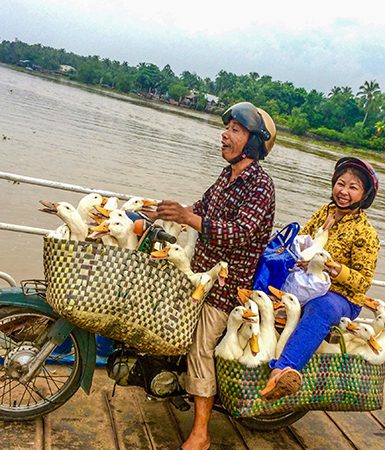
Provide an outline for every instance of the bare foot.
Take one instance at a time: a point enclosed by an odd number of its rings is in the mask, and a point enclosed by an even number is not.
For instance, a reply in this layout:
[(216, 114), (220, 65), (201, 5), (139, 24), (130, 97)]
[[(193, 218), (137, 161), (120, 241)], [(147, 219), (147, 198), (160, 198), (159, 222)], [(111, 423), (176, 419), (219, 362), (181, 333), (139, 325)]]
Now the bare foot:
[(210, 447), (210, 436), (208, 435), (198, 435), (197, 433), (191, 432), (191, 433), (181, 447), (182, 447), (183, 450), (208, 450)]

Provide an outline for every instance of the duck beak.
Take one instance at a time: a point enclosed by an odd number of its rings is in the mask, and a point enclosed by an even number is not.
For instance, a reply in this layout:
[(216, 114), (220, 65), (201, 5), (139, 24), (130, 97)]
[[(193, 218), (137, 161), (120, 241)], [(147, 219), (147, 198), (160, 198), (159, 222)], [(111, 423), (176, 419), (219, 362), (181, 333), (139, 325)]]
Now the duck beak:
[(358, 325), (352, 322), (348, 324), (346, 328), (350, 333), (354, 334), (360, 329)]
[(104, 197), (102, 197), (101, 207), (102, 206), (103, 206), (108, 202), (108, 198)]
[(147, 199), (143, 199), (143, 207), (157, 206), (157, 202), (153, 200)]
[(221, 268), (218, 275), (218, 282), (221, 288), (222, 287), (225, 285), (225, 281), (227, 277), (228, 279), (228, 272), (227, 268), (221, 267)]
[(340, 264), (336, 262), (331, 259), (327, 259), (327, 261), (325, 263), (326, 266), (329, 267), (339, 267), (340, 265)]
[(286, 308), (285, 307), (284, 303), (278, 302), (272, 299), (273, 310), (276, 311), (280, 309)]
[(108, 218), (110, 216), (111, 210), (106, 209), (100, 206), (95, 206), (95, 209), (101, 214), (105, 217)]
[(164, 259), (168, 257), (169, 251), (169, 247), (168, 247), (163, 248), (163, 249), (151, 252), (151, 256), (156, 259)]
[(196, 302), (198, 302), (202, 300), (205, 292), (205, 288), (203, 284), (199, 284), (194, 291), (192, 295), (193, 300)]
[(107, 221), (104, 221), (98, 225), (94, 227), (91, 227), (92, 234), (90, 234), (89, 238), (94, 239), (100, 237), (100, 236), (108, 234), (110, 230), (109, 231), (109, 227), (108, 223), (105, 222)]
[(256, 356), (260, 351), (259, 343), (258, 340), (258, 336), (254, 334), (252, 334), (250, 340), (250, 346), (253, 356)]
[(286, 293), (280, 290), (275, 288), (272, 286), (268, 286), (269, 291), (276, 297), (281, 300), (282, 298)]
[(257, 316), (256, 315), (256, 314), (249, 310), (247, 310), (243, 313), (242, 318), (246, 321), (255, 323), (255, 320), (252, 319)]
[(89, 211), (88, 216), (91, 218), (99, 225), (105, 221), (106, 219), (106, 218), (95, 214)]
[(366, 307), (373, 311), (377, 311), (379, 304), (380, 303), (376, 300), (370, 297), (366, 296), (365, 298), (364, 305)]
[(369, 346), (370, 346), (374, 353), (378, 354), (382, 351), (382, 347), (380, 346), (378, 342), (374, 336), (372, 336), (368, 341)]
[(247, 289), (239, 288), (238, 286), (238, 298), (241, 304), (244, 304), (250, 299), (252, 291)]
[(284, 328), (286, 324), (287, 320), (286, 318), (282, 317), (275, 317), (275, 325), (279, 328)]
[(58, 204), (54, 202), (50, 202), (45, 200), (40, 200), (39, 203), (41, 203), (44, 207), (43, 209), (39, 209), (39, 211), (45, 212), (51, 214), (57, 214), (57, 208)]

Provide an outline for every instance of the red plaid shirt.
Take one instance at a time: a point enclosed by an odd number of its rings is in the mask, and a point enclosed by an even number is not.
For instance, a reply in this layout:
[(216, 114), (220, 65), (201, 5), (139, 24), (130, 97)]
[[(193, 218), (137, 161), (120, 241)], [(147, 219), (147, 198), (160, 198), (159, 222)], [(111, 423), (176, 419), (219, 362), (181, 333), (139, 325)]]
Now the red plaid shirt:
[(275, 206), (275, 194), (273, 181), (257, 161), (253, 161), (234, 181), (230, 183), (231, 166), (227, 166), (216, 181), (204, 194), (201, 200), (193, 204), (193, 211), (202, 217), (202, 231), (197, 239), (195, 251), (192, 261), (192, 270), (196, 272), (210, 270), (220, 259), (229, 263), (229, 276), (224, 287), (220, 287), (217, 282), (205, 299), (208, 303), (219, 309), (229, 313), (237, 303), (237, 286), (251, 289), (256, 265), (260, 255), (265, 248), (269, 239), (273, 225)]

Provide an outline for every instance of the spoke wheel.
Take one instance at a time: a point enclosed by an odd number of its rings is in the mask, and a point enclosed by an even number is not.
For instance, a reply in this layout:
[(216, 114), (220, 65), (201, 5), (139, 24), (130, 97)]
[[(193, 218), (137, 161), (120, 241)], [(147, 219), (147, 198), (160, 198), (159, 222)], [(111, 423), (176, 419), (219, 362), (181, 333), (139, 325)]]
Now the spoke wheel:
[(61, 346), (56, 347), (33, 378), (27, 384), (22, 384), (19, 380), (29, 364), (47, 341), (47, 333), (57, 319), (46, 314), (32, 309), (12, 307), (0, 308), (0, 419), (7, 420), (27, 420), (51, 412), (67, 401), (79, 389), (82, 367), (78, 342), (72, 333)]
[(240, 424), (252, 430), (257, 431), (270, 431), (279, 429), (288, 426), (302, 418), (308, 411), (294, 411), (292, 412), (280, 414), (258, 416), (249, 418), (242, 418), (236, 419)]

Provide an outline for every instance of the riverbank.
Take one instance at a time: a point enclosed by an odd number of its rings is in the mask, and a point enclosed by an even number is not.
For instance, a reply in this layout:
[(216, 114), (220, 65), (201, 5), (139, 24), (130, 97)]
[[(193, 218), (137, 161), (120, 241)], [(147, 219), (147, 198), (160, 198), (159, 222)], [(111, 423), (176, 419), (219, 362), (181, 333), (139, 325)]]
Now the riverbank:
[[(66, 76), (50, 74), (34, 71), (27, 70), (21, 67), (0, 63), (0, 66), (6, 68), (57, 83), (66, 85), (100, 95), (149, 107), (197, 120), (203, 121), (220, 128), (222, 124), (220, 116), (212, 113), (196, 111), (185, 106), (167, 103), (158, 99), (145, 98), (137, 94), (116, 92), (109, 88), (100, 86), (90, 85), (68, 79)], [(385, 159), (383, 153), (373, 150), (362, 150), (341, 144), (323, 140), (308, 133), (303, 136), (299, 136), (294, 134), (286, 127), (278, 123), (277, 128), (278, 132), (277, 141), (289, 147), (300, 149), (311, 147), (332, 154), (336, 152), (347, 154), (358, 154), (367, 159), (373, 162), (381, 162)]]

